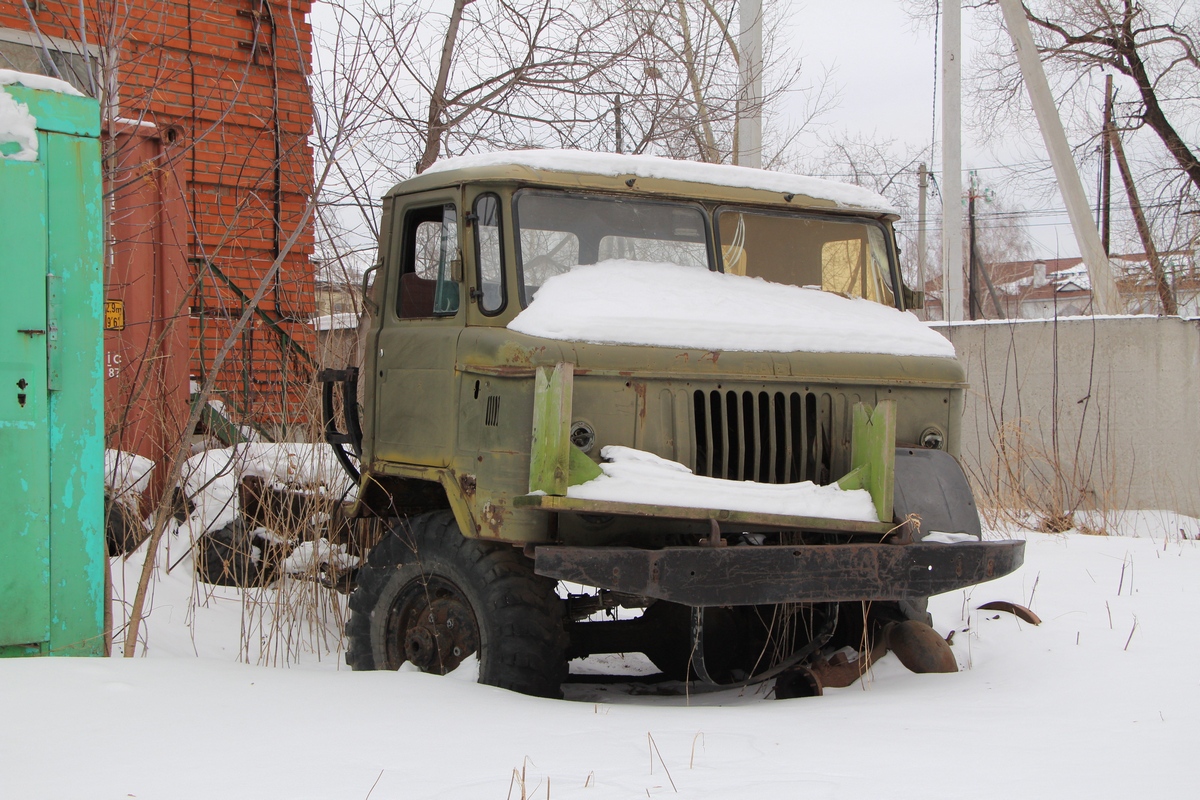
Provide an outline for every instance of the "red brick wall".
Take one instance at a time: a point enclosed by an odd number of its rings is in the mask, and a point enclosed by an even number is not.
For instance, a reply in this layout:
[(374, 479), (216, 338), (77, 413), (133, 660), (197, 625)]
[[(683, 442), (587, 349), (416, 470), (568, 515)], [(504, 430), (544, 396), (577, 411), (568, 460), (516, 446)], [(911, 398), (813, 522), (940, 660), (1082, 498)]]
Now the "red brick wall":
[[(127, 6), (100, 0), (85, 0), (88, 42), (116, 54), (117, 115), (155, 124), (164, 139), (164, 151), (183, 185), (190, 278), (190, 371), (197, 377), (204, 375), (243, 307), (236, 291), (204, 265), (210, 263), (247, 295), (252, 295), (278, 253), (296, 228), (312, 188), (312, 152), (307, 139), (312, 126), (312, 107), (304, 76), (311, 61), (311, 32), (307, 19), (310, 2), (263, 2), (259, 0), (152, 0)], [(295, 414), (312, 375), (306, 359), (282, 340), (266, 321), (256, 316), (220, 374), (219, 390), (227, 404), (249, 412), (259, 423), (276, 424)], [(315, 341), (307, 320), (313, 314), (312, 233), (308, 223), (286, 258), (261, 307), (306, 353), (315, 354)], [(41, 35), (78, 43), (78, 4), (61, 0), (43, 0), (34, 18)], [(0, 27), (21, 32), (33, 29), (21, 0), (0, 0)]]

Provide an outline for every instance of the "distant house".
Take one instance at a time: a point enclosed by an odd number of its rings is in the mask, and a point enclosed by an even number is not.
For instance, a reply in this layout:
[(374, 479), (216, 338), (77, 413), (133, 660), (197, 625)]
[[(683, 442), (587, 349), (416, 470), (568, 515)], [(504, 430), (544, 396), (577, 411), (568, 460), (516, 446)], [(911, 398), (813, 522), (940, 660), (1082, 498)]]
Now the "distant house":
[(336, 269), (323, 269), (323, 265), (317, 262), (315, 292), (315, 315), (309, 320), (317, 339), (317, 357), (321, 367), (338, 368), (357, 365), (360, 316), (362, 309), (361, 287), (352, 280), (340, 278)]
[[(1080, 257), (1004, 262), (986, 267), (995, 296), (981, 275), (977, 286), (979, 319), (1041, 319), (1092, 314), (1092, 296), (1090, 276)], [(1162, 308), (1146, 254), (1113, 254), (1110, 258), (1125, 314), (1161, 314)], [(1196, 252), (1172, 251), (1160, 255), (1181, 316), (1200, 316), (1200, 266)], [(926, 311), (929, 319), (943, 320), (941, 276), (926, 283)]]

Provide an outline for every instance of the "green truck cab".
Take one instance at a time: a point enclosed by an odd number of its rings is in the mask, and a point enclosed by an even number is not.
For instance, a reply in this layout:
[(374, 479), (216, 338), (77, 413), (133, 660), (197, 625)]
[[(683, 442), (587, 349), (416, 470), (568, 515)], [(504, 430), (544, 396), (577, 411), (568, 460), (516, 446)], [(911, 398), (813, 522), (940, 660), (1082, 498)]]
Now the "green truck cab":
[[(397, 186), (386, 196), (360, 367), (325, 372), (326, 436), (360, 486), (356, 513), (389, 519), (390, 532), (369, 554), (351, 601), (348, 661), (354, 668), (396, 668), (406, 661), (442, 674), (476, 654), (481, 681), (533, 694), (557, 696), (569, 658), (607, 652), (643, 652), (669, 676), (722, 683), (804, 668), (835, 644), (866, 639), (838, 608), (872, 601), (868, 633), (896, 623), (928, 624), (925, 597), (1007, 574), (1022, 564), (1022, 542), (983, 542), (972, 495), (956, 459), (965, 375), (950, 346), (904, 312), (921, 298), (902, 284), (892, 226), (897, 216), (883, 198), (856, 187), (756, 170), (612, 154), (532, 151), (452, 158)], [(571, 489), (598, 477), (612, 448), (629, 448), (682, 464), (696, 476), (740, 484), (814, 484), (868, 492), (877, 517), (870, 520), (682, 502), (671, 496), (588, 499)], [(643, 608), (637, 619), (596, 621), (599, 612)], [(340, 383), (346, 433), (338, 430), (333, 389)]]

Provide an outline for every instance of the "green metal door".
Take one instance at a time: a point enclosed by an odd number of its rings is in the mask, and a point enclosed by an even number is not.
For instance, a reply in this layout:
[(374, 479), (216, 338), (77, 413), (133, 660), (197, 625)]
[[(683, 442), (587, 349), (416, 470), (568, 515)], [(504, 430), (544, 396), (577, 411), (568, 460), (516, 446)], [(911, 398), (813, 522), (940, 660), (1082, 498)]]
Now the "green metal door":
[(31, 655), (105, 655), (104, 594), (103, 469), (102, 298), (103, 231), (98, 104), (93, 99), (15, 85), (0, 88), (35, 121), (38, 145), (34, 161), (16, 160), (10, 144), (0, 143), (0, 447), (0, 657)]
[(0, 293), (0, 551), (5, 566), (0, 571), (0, 646), (19, 645), (38, 647), (50, 639), (49, 421), (47, 383), (47, 240), (47, 186), (44, 163), (0, 160), (0, 244), (0, 273), (5, 278)]

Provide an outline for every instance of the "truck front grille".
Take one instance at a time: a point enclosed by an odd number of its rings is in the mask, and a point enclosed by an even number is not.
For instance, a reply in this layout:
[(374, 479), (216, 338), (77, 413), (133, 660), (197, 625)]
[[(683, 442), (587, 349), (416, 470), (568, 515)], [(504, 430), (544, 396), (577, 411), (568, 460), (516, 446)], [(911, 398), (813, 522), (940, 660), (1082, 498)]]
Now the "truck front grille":
[(824, 485), (848, 470), (851, 417), (850, 407), (861, 398), (835, 392), (726, 390), (694, 390), (693, 395), (693, 472), (702, 476), (769, 483), (788, 483), (808, 480)]

